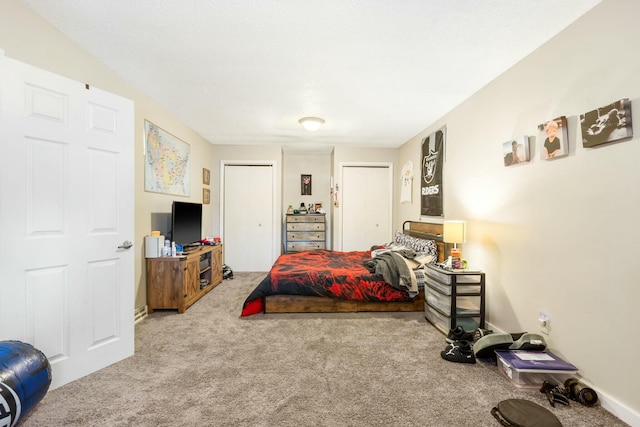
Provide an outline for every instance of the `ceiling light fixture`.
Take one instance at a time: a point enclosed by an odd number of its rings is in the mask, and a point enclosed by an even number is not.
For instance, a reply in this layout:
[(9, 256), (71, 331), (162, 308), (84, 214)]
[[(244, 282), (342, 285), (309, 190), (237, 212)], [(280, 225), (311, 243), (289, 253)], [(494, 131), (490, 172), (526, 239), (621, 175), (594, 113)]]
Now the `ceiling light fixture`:
[(315, 131), (319, 129), (320, 127), (325, 121), (324, 119), (317, 117), (304, 117), (300, 119), (299, 118), (299, 123), (308, 131)]

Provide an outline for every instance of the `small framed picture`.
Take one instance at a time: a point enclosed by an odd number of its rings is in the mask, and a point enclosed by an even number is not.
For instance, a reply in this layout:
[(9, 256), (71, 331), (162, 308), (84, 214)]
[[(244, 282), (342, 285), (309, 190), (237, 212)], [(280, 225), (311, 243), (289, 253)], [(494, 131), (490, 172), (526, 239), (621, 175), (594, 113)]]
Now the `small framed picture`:
[(314, 208), (317, 213), (318, 211), (318, 210), (322, 209), (322, 203), (315, 203), (315, 208)]
[(312, 195), (312, 176), (307, 174), (302, 174), (301, 177), (301, 195)]
[(504, 162), (504, 166), (510, 166), (525, 163), (530, 161), (529, 146), (529, 140), (528, 136), (523, 136), (520, 141), (515, 140), (511, 140), (503, 143), (503, 147), (502, 149)]
[(203, 188), (203, 204), (210, 204), (210, 190), (206, 188)]
[(583, 147), (592, 147), (603, 144), (630, 138), (633, 136), (633, 132), (631, 120), (631, 104), (630, 100), (625, 98), (610, 104), (585, 113), (580, 115), (580, 123), (583, 143)]
[(562, 116), (539, 125), (538, 124), (539, 137), (539, 141), (541, 141), (541, 155), (542, 159), (549, 160), (555, 158), (567, 156), (569, 154), (568, 141), (567, 120), (565, 116)]
[(203, 184), (208, 185), (210, 184), (210, 170), (206, 168), (203, 168), (203, 174), (202, 176)]

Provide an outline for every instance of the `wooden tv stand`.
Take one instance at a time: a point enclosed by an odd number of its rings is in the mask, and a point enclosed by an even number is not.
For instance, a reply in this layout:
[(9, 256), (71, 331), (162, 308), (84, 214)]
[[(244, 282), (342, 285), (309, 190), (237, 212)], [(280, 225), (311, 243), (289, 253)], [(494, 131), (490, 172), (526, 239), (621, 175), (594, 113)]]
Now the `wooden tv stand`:
[(183, 312), (216, 286), (222, 282), (222, 245), (202, 246), (184, 255), (173, 257), (147, 258), (147, 297), (148, 313), (152, 313), (157, 309), (177, 309), (179, 313)]

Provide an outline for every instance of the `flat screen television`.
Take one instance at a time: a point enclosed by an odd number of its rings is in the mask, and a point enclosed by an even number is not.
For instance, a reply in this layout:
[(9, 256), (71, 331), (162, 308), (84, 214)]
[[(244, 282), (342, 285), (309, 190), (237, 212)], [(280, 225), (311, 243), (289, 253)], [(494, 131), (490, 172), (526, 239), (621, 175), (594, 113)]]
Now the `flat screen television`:
[(184, 247), (200, 242), (202, 238), (202, 204), (176, 201), (174, 201), (172, 205), (171, 236), (171, 241), (180, 244)]

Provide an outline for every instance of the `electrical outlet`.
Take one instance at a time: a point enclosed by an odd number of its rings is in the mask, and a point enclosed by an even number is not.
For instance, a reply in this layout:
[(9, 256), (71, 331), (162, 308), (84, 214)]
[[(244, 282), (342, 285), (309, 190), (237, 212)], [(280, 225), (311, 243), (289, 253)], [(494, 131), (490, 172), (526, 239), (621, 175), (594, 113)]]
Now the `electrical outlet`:
[(550, 329), (550, 319), (548, 315), (542, 312), (540, 312), (539, 316), (539, 320), (540, 328), (541, 332), (547, 335), (549, 335)]

